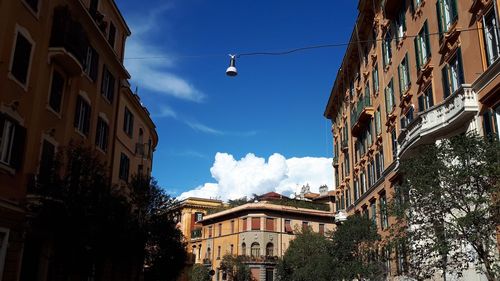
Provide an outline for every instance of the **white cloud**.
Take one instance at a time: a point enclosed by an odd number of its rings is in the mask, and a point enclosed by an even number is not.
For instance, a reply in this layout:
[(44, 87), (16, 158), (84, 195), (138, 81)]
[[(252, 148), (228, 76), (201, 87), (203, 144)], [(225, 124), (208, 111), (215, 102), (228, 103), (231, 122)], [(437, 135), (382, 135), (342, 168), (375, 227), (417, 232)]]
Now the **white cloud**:
[(206, 183), (183, 193), (178, 198), (184, 198), (192, 196), (196, 197), (213, 198), (219, 198), (223, 200), (240, 198), (244, 196), (250, 196), (253, 194), (261, 194), (272, 191), (275, 191), (282, 194), (296, 193), (300, 192), (302, 185), (309, 184), (312, 192), (318, 192), (319, 187), (325, 184), (332, 188), (333, 182), (333, 170), (331, 164), (332, 158), (319, 158), (313, 157), (293, 158), (287, 159), (279, 153), (272, 154), (267, 160), (250, 153), (237, 161), (232, 155), (218, 152), (215, 156), (215, 161), (210, 170), (215, 183)]
[(170, 106), (166, 105), (161, 105), (159, 110), (152, 115), (153, 117), (158, 118), (164, 118), (168, 117), (173, 118), (177, 118), (177, 114)]
[(216, 135), (222, 135), (225, 133), (221, 131), (210, 127), (201, 123), (194, 121), (185, 121), (185, 124), (192, 128), (194, 130), (199, 131), (205, 133)]
[(156, 41), (147, 38), (160, 38), (160, 31), (157, 27), (164, 23), (160, 22), (165, 18), (160, 16), (166, 11), (170, 10), (171, 6), (168, 5), (151, 10), (148, 15), (141, 17), (141, 20), (132, 23), (131, 28), (133, 34), (127, 42), (125, 65), (131, 74), (133, 83), (138, 84), (140, 88), (144, 88), (152, 91), (156, 93), (194, 102), (202, 102), (206, 96), (186, 79), (173, 73), (171, 69), (175, 67), (176, 61), (176, 57), (158, 45), (164, 40)]

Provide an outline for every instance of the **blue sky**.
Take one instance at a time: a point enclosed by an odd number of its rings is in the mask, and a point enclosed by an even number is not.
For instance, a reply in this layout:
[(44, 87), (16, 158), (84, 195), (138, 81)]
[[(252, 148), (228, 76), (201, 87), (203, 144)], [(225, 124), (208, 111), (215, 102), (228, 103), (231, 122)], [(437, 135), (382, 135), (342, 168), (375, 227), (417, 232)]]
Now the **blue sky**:
[(125, 63), (132, 76), (131, 85), (139, 87), (139, 95), (149, 110), (157, 126), (160, 141), (155, 154), (153, 175), (170, 194), (178, 196), (189, 190), (199, 191), (187, 195), (227, 198), (267, 191), (295, 192), (288, 187), (310, 183), (313, 191), (321, 184), (333, 185), (331, 161), (332, 147), (330, 124), (322, 115), (337, 71), (346, 47), (311, 50), (283, 56), (247, 56), (237, 60), (238, 76), (232, 79), (224, 74), (230, 60), (226, 54), (259, 51), (279, 51), (313, 45), (348, 42), (357, 13), (357, 0), (316, 1), (294, 0), (260, 0), (250, 1), (204, 0), (150, 0), (146, 1), (116, 1), (132, 31), (132, 35), (127, 42)]

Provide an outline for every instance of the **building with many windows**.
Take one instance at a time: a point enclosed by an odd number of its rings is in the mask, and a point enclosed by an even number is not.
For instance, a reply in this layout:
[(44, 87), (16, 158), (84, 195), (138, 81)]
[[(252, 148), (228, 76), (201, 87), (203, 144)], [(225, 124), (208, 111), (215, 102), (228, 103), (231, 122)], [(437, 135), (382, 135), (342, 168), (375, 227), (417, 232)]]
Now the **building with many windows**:
[[(32, 248), (25, 245), (30, 236), (26, 232), (26, 205), (31, 197), (26, 195), (36, 192), (36, 181), (45, 174), (47, 162), (54, 158), (59, 150), (71, 143), (92, 147), (113, 170), (112, 181), (117, 184), (128, 181), (131, 175), (137, 173), (150, 173), (153, 152), (158, 140), (154, 124), (136, 94), (132, 93), (127, 82), (130, 77), (123, 64), (125, 40), (130, 34), (130, 30), (113, 0), (21, 0), (17, 1), (0, 1), (0, 280), (45, 280), (51, 253), (39, 245)], [(35, 189), (28, 189), (28, 183), (35, 183), (31, 185)], [(22, 262), (23, 258), (31, 265)]]
[(214, 280), (225, 280), (224, 272), (219, 270), (221, 260), (225, 254), (244, 256), (245, 262), (250, 268), (253, 276), (256, 280), (267, 281), (274, 280), (276, 272), (275, 267), (278, 257), (283, 256), (297, 230), (308, 227), (315, 231), (325, 235), (335, 227), (333, 213), (327, 211), (280, 205), (279, 200), (274, 200), (249, 203), (206, 216), (198, 223), (202, 225), (201, 239), (192, 245), (196, 263), (201, 263), (215, 270)]
[[(361, 214), (371, 218), (383, 236), (388, 235), (387, 230), (392, 221), (386, 210), (386, 205), (398, 183), (397, 170), (399, 158), (407, 157), (416, 146), (435, 142), (439, 139), (474, 130), (480, 134), (499, 136), (500, 98), (500, 64), (499, 60), (500, 50), (498, 12), (500, 1), (414, 0), (360, 0), (358, 6), (359, 11), (349, 44), (334, 83), (324, 114), (331, 121), (334, 141), (334, 158), (333, 162), (336, 185), (336, 214)], [(392, 275), (401, 274), (402, 264), (392, 267)]]

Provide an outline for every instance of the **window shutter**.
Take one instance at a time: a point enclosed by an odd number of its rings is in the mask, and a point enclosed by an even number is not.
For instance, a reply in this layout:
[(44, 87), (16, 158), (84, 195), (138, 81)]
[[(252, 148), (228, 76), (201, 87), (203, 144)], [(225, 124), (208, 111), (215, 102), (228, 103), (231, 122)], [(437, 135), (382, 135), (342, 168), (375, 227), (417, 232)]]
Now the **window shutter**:
[(403, 91), (403, 78), (402, 71), (402, 67), (401, 63), (398, 67), (399, 86), (400, 97), (401, 95), (402, 97)]
[(426, 51), (427, 55), (427, 60), (429, 60), (431, 56), (430, 39), (429, 31), (428, 29), (428, 25), (427, 20), (424, 24), (425, 42)]
[(99, 55), (95, 49), (91, 48), (92, 56), (91, 60), (93, 61), (91, 63), (90, 76), (94, 82), (96, 81), (98, 72), (99, 60)]
[(419, 41), (419, 36), (416, 36), (414, 39), (414, 44), (415, 52), (416, 62), (417, 70), (420, 70), (420, 59), (419, 44), (418, 39)]
[(456, 22), (454, 21), (458, 20), (458, 13), (457, 4), (456, 0), (451, 0), (450, 3), (451, 1), (452, 17), (452, 22)]
[(410, 68), (410, 64), (408, 54), (407, 52), (405, 55), (406, 69), (405, 68), (406, 73), (406, 76), (408, 85), (411, 85)]
[(460, 84), (464, 84), (465, 82), (464, 76), (464, 72), (462, 58), (461, 49), (459, 48), (457, 53), (458, 67), (459, 74)]
[(247, 218), (244, 218), (242, 221), (242, 231), (246, 231), (247, 229)]
[(82, 98), (79, 96), (77, 96), (76, 107), (74, 119), (74, 127), (77, 128), (78, 128), (79, 118), (81, 110), (81, 108)]
[(448, 75), (448, 66), (444, 66), (442, 70), (442, 74), (443, 90), (444, 98), (447, 98), (450, 94), (449, 82)]
[(32, 47), (31, 43), (19, 32), (16, 39), (16, 46), (14, 52), (13, 62), (11, 72), (16, 79), (24, 85), (25, 85), (27, 81), (28, 71), (31, 53)]
[(111, 103), (113, 103), (115, 87), (115, 83), (116, 83), (114, 76), (109, 73), (109, 79), (108, 94), (108, 98)]
[(421, 112), (425, 110), (424, 101), (424, 95), (422, 95), (418, 97), (418, 99), (419, 111)]
[(84, 134), (87, 135), (89, 134), (90, 126), (90, 121), (91, 109), (89, 104), (85, 103), (84, 106), (85, 109), (83, 110), (85, 111), (84, 114), (85, 114), (84, 119), (84, 125), (83, 130), (84, 128)]
[(26, 128), (23, 127), (19, 125), (16, 125), (15, 129), (15, 133), (13, 145), (12, 150), (12, 160), (11, 158), (12, 167), (17, 170), (20, 170), (22, 165), (22, 161), (24, 157), (25, 140), (26, 136)]
[(251, 221), (252, 222), (252, 226), (251, 229), (254, 230), (260, 230), (260, 217), (253, 217)]
[(274, 228), (274, 219), (270, 218), (266, 218), (266, 230), (268, 231), (272, 231), (276, 230)]
[(415, 13), (415, 2), (414, 4), (415, 0), (410, 0), (410, 8), (412, 13)]
[(440, 40), (441, 41), (444, 35), (443, 32), (443, 15), (442, 10), (443, 12), (442, 4), (442, 0), (438, 0), (436, 3), (436, 7), (438, 23), (439, 38)]
[(106, 77), (108, 76), (107, 69), (106, 65), (103, 65), (102, 75), (101, 84), (101, 94), (107, 97), (106, 89), (105, 84), (106, 86)]

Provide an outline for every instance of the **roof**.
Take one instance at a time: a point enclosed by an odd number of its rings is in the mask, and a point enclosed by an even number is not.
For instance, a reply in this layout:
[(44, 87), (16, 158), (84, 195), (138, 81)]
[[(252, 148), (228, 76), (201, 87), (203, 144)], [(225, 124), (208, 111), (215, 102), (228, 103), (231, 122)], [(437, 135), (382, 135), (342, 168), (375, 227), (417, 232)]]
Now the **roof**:
[(311, 216), (315, 216), (319, 218), (330, 218), (333, 216), (333, 212), (293, 207), (269, 203), (264, 201), (265, 202), (249, 203), (226, 210), (210, 215), (204, 217), (203, 220), (197, 222), (203, 224), (213, 220), (219, 219), (226, 216), (240, 212), (261, 210), (264, 211), (278, 211), (278, 212)]
[(289, 198), (287, 197), (275, 192), (269, 192), (259, 196), (257, 197), (261, 200), (274, 200), (278, 199)]
[(307, 192), (309, 193), (305, 193), (304, 196), (304, 197), (308, 199), (312, 199), (316, 198), (320, 196), (321, 195), (317, 193)]

